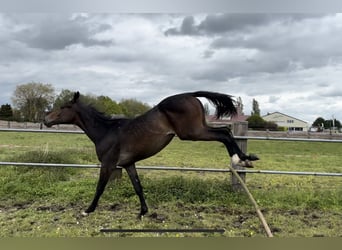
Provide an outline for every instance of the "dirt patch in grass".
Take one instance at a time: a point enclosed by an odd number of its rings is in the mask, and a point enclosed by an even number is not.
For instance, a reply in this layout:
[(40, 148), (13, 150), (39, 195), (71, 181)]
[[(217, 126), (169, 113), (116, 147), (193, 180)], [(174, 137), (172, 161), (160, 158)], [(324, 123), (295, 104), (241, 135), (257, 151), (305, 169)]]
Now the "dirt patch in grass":
[[(251, 237), (258, 236), (265, 236), (264, 230), (254, 210), (250, 208), (231, 209), (227, 207), (177, 203), (176, 207), (171, 205), (152, 206), (149, 213), (141, 220), (136, 219), (137, 211), (137, 205), (132, 203), (120, 204), (102, 204), (97, 211), (86, 217), (79, 215), (83, 208), (74, 204), (48, 204), (27, 203), (0, 208), (0, 224), (3, 229), (0, 233), (0, 237), (15, 236), (53, 237), (60, 236), (106, 236), (99, 230), (103, 228), (150, 229), (185, 229), (198, 228), (225, 229), (223, 236)], [(322, 211), (318, 210), (308, 211), (298, 209), (284, 210), (267, 210), (263, 211), (273, 233), (277, 237), (318, 237), (329, 236), (342, 237), (342, 224), (341, 220), (342, 212), (338, 211)], [(194, 234), (180, 233), (176, 234), (171, 233), (156, 234), (152, 233), (124, 234), (114, 233), (105, 235), (118, 237), (155, 236), (171, 237), (180, 236), (221, 236), (221, 234), (210, 234), (198, 233)]]

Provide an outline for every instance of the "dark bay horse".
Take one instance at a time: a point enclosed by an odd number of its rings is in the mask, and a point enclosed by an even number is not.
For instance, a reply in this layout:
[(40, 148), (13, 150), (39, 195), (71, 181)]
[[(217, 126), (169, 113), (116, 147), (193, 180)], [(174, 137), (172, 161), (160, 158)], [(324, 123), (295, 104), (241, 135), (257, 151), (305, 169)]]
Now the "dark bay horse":
[(82, 214), (86, 215), (94, 211), (109, 179), (114, 169), (118, 166), (125, 168), (140, 200), (141, 208), (139, 218), (147, 213), (148, 209), (144, 199), (143, 190), (136, 170), (135, 163), (140, 160), (147, 158), (157, 153), (165, 147), (176, 135), (182, 140), (207, 141), (218, 141), (224, 144), (230, 156), (234, 160), (247, 167), (252, 167), (251, 161), (259, 160), (257, 156), (244, 154), (237, 145), (230, 130), (226, 127), (218, 128), (209, 127), (206, 123), (203, 105), (196, 97), (205, 97), (216, 106), (216, 117), (237, 114), (233, 99), (228, 95), (217, 93), (200, 91), (191, 93), (184, 93), (168, 97), (146, 113), (133, 119), (119, 119), (109, 118), (92, 107), (79, 101), (80, 93), (76, 92), (72, 100), (55, 111), (48, 113), (44, 119), (45, 125), (49, 127), (56, 124), (73, 124), (79, 126), (95, 144), (97, 156), (102, 165), (94, 199), (90, 205)]

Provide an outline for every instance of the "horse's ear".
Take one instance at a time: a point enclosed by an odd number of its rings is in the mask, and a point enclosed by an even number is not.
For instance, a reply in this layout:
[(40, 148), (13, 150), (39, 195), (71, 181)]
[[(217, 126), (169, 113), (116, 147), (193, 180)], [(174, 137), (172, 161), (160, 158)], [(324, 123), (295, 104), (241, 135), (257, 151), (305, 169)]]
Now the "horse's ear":
[(74, 96), (72, 102), (75, 103), (77, 102), (80, 96), (80, 94), (78, 91), (74, 93)]

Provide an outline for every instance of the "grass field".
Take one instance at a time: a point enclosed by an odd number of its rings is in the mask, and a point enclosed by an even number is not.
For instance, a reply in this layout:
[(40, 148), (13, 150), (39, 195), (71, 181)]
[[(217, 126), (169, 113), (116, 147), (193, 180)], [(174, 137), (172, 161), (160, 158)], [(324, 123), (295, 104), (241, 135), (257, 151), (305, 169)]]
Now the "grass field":
[[(149, 213), (139, 222), (136, 218), (139, 208), (139, 202), (125, 173), (121, 180), (110, 183), (101, 199), (97, 210), (87, 217), (81, 217), (80, 212), (85, 209), (93, 197), (98, 176), (99, 169), (45, 168), (0, 166), (0, 236), (41, 236), (45, 237), (66, 236), (144, 236), (171, 237), (196, 236), (221, 236), (221, 234), (198, 233), (194, 234), (179, 233), (147, 234), (118, 233), (104, 234), (98, 231), (102, 228), (152, 228), (156, 229), (179, 228), (225, 228), (224, 236), (265, 236), (264, 231), (249, 200), (245, 194), (232, 192), (230, 184), (230, 175), (217, 173), (188, 173), (157, 171), (139, 171), (149, 209)], [(246, 182), (262, 210), (271, 229), (276, 237), (342, 236), (342, 179), (338, 177), (295, 176), (279, 175), (247, 174)], [(0, 132), (0, 161), (68, 163), (98, 164), (94, 147), (87, 137), (81, 134), (51, 134)], [(260, 141), (250, 140), (248, 144), (248, 151), (256, 154), (262, 159), (255, 164), (255, 169), (276, 170), (328, 172), (342, 172), (342, 145), (337, 143)], [(138, 163), (138, 165), (155, 165), (197, 167), (228, 168), (229, 160), (223, 146), (215, 142), (191, 142), (175, 139), (168, 147), (155, 156)]]

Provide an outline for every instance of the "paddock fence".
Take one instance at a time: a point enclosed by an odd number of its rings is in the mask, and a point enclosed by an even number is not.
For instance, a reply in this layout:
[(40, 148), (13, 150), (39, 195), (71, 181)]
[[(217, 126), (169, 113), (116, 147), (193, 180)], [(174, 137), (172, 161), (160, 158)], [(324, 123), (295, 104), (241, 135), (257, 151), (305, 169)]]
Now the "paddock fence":
[[(233, 191), (239, 191), (244, 189), (248, 195), (256, 210), (258, 216), (263, 225), (268, 237), (274, 237), (257, 203), (245, 184), (245, 180), (246, 174), (270, 174), (287, 175), (318, 176), (342, 177), (342, 173), (310, 172), (288, 171), (260, 170), (246, 169), (232, 162), (231, 166), (227, 169), (200, 168), (190, 167), (153, 166), (138, 166), (135, 168), (142, 170), (171, 171), (177, 171), (186, 172), (190, 171), (194, 172), (225, 173), (231, 173), (231, 183)], [(247, 152), (247, 140), (269, 140), (305, 142), (319, 142), (342, 143), (342, 140), (338, 139), (323, 139), (301, 138), (291, 138), (262, 136), (247, 136), (247, 127), (245, 123), (234, 124), (232, 130), (237, 143), (243, 152)], [(0, 162), (0, 166), (13, 166), (36, 167), (61, 167), (84, 168), (100, 168), (100, 164), (65, 164), (43, 163), (7, 162)], [(152, 232), (156, 233), (165, 232), (208, 232), (213, 233), (215, 232), (224, 233), (225, 229), (163, 229), (162, 231), (159, 229), (143, 229), (139, 230), (131, 229), (103, 229), (100, 231), (104, 233), (113, 232), (145, 232)], [(10, 128), (4, 129), (0, 128), (0, 132), (24, 132), (47, 133), (66, 133), (81, 134), (85, 132), (76, 130), (48, 130), (40, 128), (41, 129), (16, 129)], [(122, 168), (118, 167), (114, 174), (115, 174), (114, 178), (119, 178), (122, 174)]]
[[(234, 137), (242, 147), (243, 151), (246, 151), (247, 143), (248, 140), (259, 140), (282, 141), (309, 142), (319, 142), (342, 143), (342, 140), (338, 139), (325, 139), (303, 138), (274, 137), (266, 136), (258, 136), (234, 135)], [(311, 176), (319, 176), (342, 177), (342, 173), (315, 172), (297, 171), (287, 171), (265, 170), (258, 170), (241, 168), (243, 169), (235, 169), (240, 174), (267, 174), (288, 175)], [(219, 173), (231, 173), (230, 169), (201, 168), (191, 167), (160, 166), (138, 166), (136, 168), (141, 170), (164, 171), (196, 172)], [(12, 166), (35, 167), (59, 167), (82, 168), (91, 168), (95, 169), (100, 168), (100, 164), (66, 164), (44, 163), (15, 162), (6, 162), (0, 161), (0, 166)], [(17, 129), (15, 128), (0, 128), (0, 132), (20, 132), (43, 133), (59, 133), (80, 134), (84, 134), (84, 132), (80, 130), (60, 129), (39, 129), (21, 128)]]

